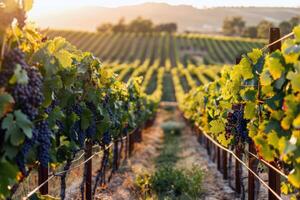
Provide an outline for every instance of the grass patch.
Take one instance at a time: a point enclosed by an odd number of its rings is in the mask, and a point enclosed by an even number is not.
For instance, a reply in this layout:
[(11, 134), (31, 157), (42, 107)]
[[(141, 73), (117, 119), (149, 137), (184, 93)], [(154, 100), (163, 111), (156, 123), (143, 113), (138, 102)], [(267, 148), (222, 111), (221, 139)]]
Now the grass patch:
[(197, 199), (201, 196), (202, 190), (203, 171), (198, 167), (195, 166), (191, 169), (179, 169), (175, 168), (177, 162), (179, 158), (179, 154), (181, 150), (181, 133), (185, 125), (182, 123), (170, 120), (163, 123), (161, 126), (164, 132), (164, 142), (162, 147), (160, 151), (160, 155), (155, 159), (156, 165), (156, 171), (152, 174), (147, 173), (138, 175), (135, 181), (135, 184), (139, 191), (142, 199), (146, 199), (171, 200), (184, 200)]
[(177, 154), (181, 150), (180, 145), (180, 139), (179, 137), (181, 133), (181, 131), (184, 127), (184, 124), (173, 121), (167, 121), (161, 125), (162, 130), (163, 128), (164, 134), (164, 143), (160, 154), (156, 159), (156, 165), (158, 168), (167, 165), (175, 165), (178, 159), (179, 158)]
[(136, 182), (137, 186), (140, 190), (144, 199), (151, 197), (153, 199), (165, 200), (168, 199), (198, 199), (202, 192), (202, 186), (201, 188), (203, 177), (203, 171), (196, 167), (190, 170), (182, 169), (176, 169), (169, 166), (165, 166), (160, 168), (151, 176), (148, 174), (141, 175), (137, 177)]

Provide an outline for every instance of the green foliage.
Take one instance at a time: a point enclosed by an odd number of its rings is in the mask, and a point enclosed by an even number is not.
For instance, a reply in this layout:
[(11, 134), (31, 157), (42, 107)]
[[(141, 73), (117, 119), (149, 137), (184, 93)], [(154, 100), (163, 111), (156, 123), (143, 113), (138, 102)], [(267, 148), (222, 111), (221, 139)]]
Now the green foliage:
[(162, 130), (163, 128), (164, 133), (175, 134), (180, 134), (182, 129), (184, 128), (184, 124), (180, 122), (172, 121), (168, 121), (164, 122), (161, 126)]
[[(185, 117), (191, 120), (201, 127), (221, 144), (225, 146), (233, 145), (235, 140), (235, 136), (228, 137), (226, 134), (225, 124), (233, 105), (240, 104), (244, 104), (244, 117), (248, 120), (247, 125), (249, 133), (249, 137), (253, 140), (259, 155), (267, 161), (279, 160), (286, 164), (283, 167), (290, 172), (288, 178), (290, 183), (293, 187), (300, 188), (300, 166), (299, 162), (300, 156), (299, 152), (300, 148), (300, 134), (299, 130), (300, 120), (300, 95), (299, 90), (300, 70), (299, 66), (300, 52), (298, 48), (300, 40), (300, 27), (294, 27), (295, 39), (289, 39), (284, 42), (281, 49), (271, 53), (265, 53), (257, 49), (243, 56), (241, 62), (234, 66), (224, 67), (220, 78), (209, 84), (198, 88), (192, 91), (185, 97), (180, 106), (184, 113)], [(271, 24), (264, 22), (263, 25), (265, 30)], [(237, 144), (243, 146), (245, 144)]]
[(260, 22), (259, 23), (257, 26), (257, 37), (260, 38), (268, 38), (269, 36), (269, 30), (272, 26), (273, 28), (273, 23), (270, 22), (266, 20), (264, 20)]
[(202, 191), (203, 171), (196, 167), (190, 170), (175, 169), (169, 166), (165, 166), (160, 168), (151, 176), (148, 174), (143, 175), (139, 175), (136, 180), (136, 184), (140, 190), (142, 194), (147, 197), (155, 195), (160, 199), (183, 199), (187, 198), (192, 199), (197, 199), (201, 195)]
[(245, 21), (241, 18), (243, 17), (235, 16), (237, 17), (225, 18), (225, 20), (223, 22), (223, 33), (226, 35), (241, 35), (242, 31), (243, 30), (245, 26)]
[[(51, 131), (50, 164), (57, 166), (64, 163), (68, 159), (72, 159), (74, 152), (86, 148), (72, 135), (74, 125), (79, 123), (80, 130), (84, 133), (90, 127), (95, 125), (95, 134), (85, 137), (83, 143), (88, 139), (98, 144), (102, 142), (102, 136), (104, 132), (109, 132), (113, 140), (124, 136), (124, 130), (130, 131), (141, 125), (154, 116), (158, 102), (151, 99), (140, 90), (141, 78), (132, 78), (127, 84), (117, 80), (113, 72), (103, 67), (100, 61), (89, 52), (81, 52), (63, 38), (59, 37), (52, 40), (42, 41), (43, 35), (39, 34), (34, 28), (28, 25), (22, 26), (5, 26), (6, 31), (5, 52), (10, 49), (19, 48), (24, 52), (28, 66), (36, 66), (43, 78), (43, 94), (45, 98), (39, 109), (38, 115), (35, 119), (31, 120), (18, 108), (18, 104), (6, 88), (19, 84), (28, 84), (28, 77), (26, 71), (19, 66), (16, 67), (6, 86), (0, 87), (0, 123), (1, 127), (0, 146), (0, 199), (11, 196), (9, 188), (27, 175), (19, 172), (16, 161), (16, 156), (24, 144), (24, 140), (32, 138), (32, 131), (38, 123), (43, 120), (48, 121)], [(34, 166), (38, 156), (34, 153), (26, 158), (25, 167)], [(32, 5), (32, 1), (26, 0), (22, 3), (26, 12)], [(38, 152), (38, 142), (34, 141), (29, 152)], [(80, 106), (81, 110), (80, 114), (73, 112), (73, 106)], [(58, 121), (63, 128), (59, 128), (57, 123)], [(0, 66), (2, 66), (2, 59), (0, 59)]]
[(118, 22), (117, 24), (105, 23), (104, 23), (97, 27), (97, 31), (100, 32), (109, 32), (111, 31), (115, 33), (123, 32), (144, 33), (161, 32), (165, 32), (172, 33), (177, 31), (177, 24), (175, 23), (166, 23), (154, 25), (154, 23), (149, 19), (145, 19), (140, 16), (138, 16), (138, 17), (134, 19), (127, 24), (126, 22), (125, 24), (125, 18), (121, 18)]

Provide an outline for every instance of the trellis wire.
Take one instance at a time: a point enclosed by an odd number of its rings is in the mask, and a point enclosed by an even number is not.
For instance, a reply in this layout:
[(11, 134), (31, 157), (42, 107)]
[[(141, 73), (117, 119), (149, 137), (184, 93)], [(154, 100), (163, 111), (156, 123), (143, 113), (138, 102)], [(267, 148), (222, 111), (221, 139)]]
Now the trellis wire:
[(240, 163), (258, 179), (278, 200), (283, 200), (280, 196), (259, 177), (252, 169), (248, 167), (248, 165), (241, 160), (234, 152), (224, 147), (217, 142), (206, 133), (201, 127), (197, 126), (198, 129), (202, 131), (200, 132), (207, 137), (210, 141), (220, 148), (228, 152), (229, 153)]
[[(128, 135), (114, 141), (113, 141), (107, 146), (103, 149), (95, 153), (91, 156), (82, 162), (75, 166), (67, 170), (63, 170), (59, 172), (53, 172), (48, 179), (28, 193), (26, 197), (22, 198), (25, 200), (29, 198), (34, 194), (47, 183), (55, 177), (59, 176), (63, 174), (74, 170), (75, 169), (80, 167), (89, 161), (94, 157), (97, 155), (100, 155), (103, 151), (107, 150), (112, 146), (115, 141), (122, 141), (126, 139), (131, 135), (137, 131), (137, 129), (134, 129), (133, 131), (128, 134)], [(77, 159), (72, 161), (72, 163), (76, 162), (82, 158), (86, 153), (84, 151)]]

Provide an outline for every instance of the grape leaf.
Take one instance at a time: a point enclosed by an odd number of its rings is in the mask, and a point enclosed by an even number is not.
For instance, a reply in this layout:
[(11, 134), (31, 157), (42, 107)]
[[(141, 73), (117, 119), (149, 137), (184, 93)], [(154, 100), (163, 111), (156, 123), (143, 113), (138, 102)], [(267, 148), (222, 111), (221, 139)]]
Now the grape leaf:
[(292, 87), (295, 92), (299, 92), (300, 90), (300, 73), (290, 72), (289, 72), (287, 76), (288, 79), (291, 80)]
[(21, 132), (19, 128), (16, 124), (12, 124), (12, 126), (7, 130), (6, 134), (10, 135), (10, 141), (12, 145), (17, 146), (21, 145), (24, 142), (25, 138), (24, 134)]
[(92, 118), (92, 113), (89, 109), (85, 108), (84, 108), (82, 112), (81, 119), (81, 127), (84, 131), (85, 130), (90, 126)]
[(241, 69), (241, 74), (245, 80), (250, 79), (252, 79), (254, 77), (251, 64), (250, 63), (248, 60), (249, 59), (243, 58), (240, 63), (239, 66), (240, 71)]
[(15, 181), (18, 171), (18, 170), (17, 166), (9, 162), (4, 159), (1, 159), (0, 162), (1, 169), (0, 172), (0, 178), (1, 176), (0, 183), (0, 188), (1, 194), (8, 195), (12, 192), (11, 191), (7, 186), (13, 181)]
[(281, 64), (279, 59), (272, 57), (268, 57), (270, 58), (266, 59), (266, 63), (265, 64), (268, 69), (269, 69), (270, 73), (275, 80), (280, 78), (281, 77), (283, 72), (284, 72), (284, 68), (282, 64)]
[(256, 64), (258, 60), (262, 55), (262, 51), (259, 49), (256, 48), (251, 51), (253, 52), (250, 52), (246, 55), (252, 60), (253, 64)]
[(288, 179), (295, 187), (300, 188), (300, 167), (299, 165), (295, 167), (295, 170), (294, 170), (288, 175)]
[(272, 149), (270, 147), (267, 142), (265, 138), (264, 138), (260, 135), (258, 135), (254, 137), (254, 141), (256, 145), (257, 145), (259, 149), (259, 153), (262, 155), (265, 160), (270, 162), (274, 160), (274, 157)]
[(216, 134), (220, 133), (224, 131), (225, 131), (225, 125), (223, 121), (219, 119), (215, 120), (213, 120), (209, 123), (211, 127), (210, 128), (210, 132)]
[(60, 51), (54, 53), (55, 58), (56, 57), (63, 68), (66, 68), (71, 66), (73, 61), (72, 57), (72, 53), (71, 55), (68, 51), (64, 50), (60, 50)]
[(32, 129), (33, 125), (32, 123), (25, 114), (24, 114), (20, 111), (18, 110), (14, 112), (14, 113), (16, 120), (16, 124), (21, 130), (22, 128), (22, 130), (28, 138), (31, 138), (32, 136)]
[(300, 114), (298, 114), (298, 116), (294, 119), (293, 124), (294, 128), (299, 129), (300, 129)]
[(9, 81), (10, 84), (16, 84), (14, 83), (23, 84), (27, 85), (26, 84), (28, 83), (29, 79), (27, 75), (27, 74), (26, 70), (22, 69), (21, 65), (17, 64), (15, 70), (14, 69), (14, 74)]
[(293, 30), (293, 31), (295, 35), (296, 40), (300, 41), (300, 26), (296, 26)]
[(255, 117), (256, 115), (256, 104), (253, 102), (247, 102), (244, 109), (244, 115), (245, 119), (251, 119)]

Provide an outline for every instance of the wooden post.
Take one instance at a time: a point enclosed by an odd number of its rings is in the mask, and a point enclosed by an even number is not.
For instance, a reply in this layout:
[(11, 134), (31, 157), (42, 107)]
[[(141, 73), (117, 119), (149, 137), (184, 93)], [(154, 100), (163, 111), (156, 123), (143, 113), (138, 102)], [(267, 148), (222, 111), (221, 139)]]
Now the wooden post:
[[(241, 166), (240, 162), (236, 159), (235, 164), (235, 188), (237, 193), (240, 194), (241, 192), (241, 171), (240, 173)], [(237, 157), (240, 158), (241, 158), (241, 154), (240, 149), (237, 148), (235, 152)]]
[[(85, 188), (85, 192), (86, 200), (92, 200), (92, 159), (91, 159), (86, 163), (87, 167), (86, 178)], [(91, 140), (88, 140), (86, 144), (85, 157), (85, 159), (89, 159), (92, 155), (92, 145), (93, 145)]]
[[(38, 171), (38, 184), (40, 185), (44, 183), (46, 180), (47, 182), (48, 176), (48, 167), (44, 167), (40, 165)], [(42, 195), (47, 195), (48, 193), (48, 182), (44, 184), (39, 190)]]
[(224, 180), (228, 179), (228, 175), (227, 162), (227, 153), (224, 149), (223, 151), (222, 157), (223, 159), (223, 167), (222, 165), (223, 169), (223, 179), (226, 179)]
[[(240, 163), (236, 158), (235, 163), (235, 188), (237, 193), (240, 194), (241, 192), (241, 175), (240, 171), (241, 165)], [(240, 158), (241, 158), (241, 154), (239, 149), (237, 147), (235, 151), (237, 157)], [(236, 64), (239, 64), (242, 58), (243, 57), (240, 56), (236, 57)]]
[[(274, 42), (279, 39), (280, 39), (281, 35), (280, 37), (280, 30), (281, 29), (272, 27), (271, 29), (270, 27), (269, 34), (269, 44), (270, 44)], [(280, 50), (281, 48), (281, 41), (278, 42), (271, 46), (269, 48), (270, 53), (275, 52), (273, 51)]]
[[(280, 173), (279, 175), (276, 171), (269, 167), (269, 170), (268, 177), (270, 189), (271, 187), (279, 196), (281, 192), (280, 188), (281, 186), (280, 179)], [(269, 44), (273, 43), (274, 42), (279, 39), (280, 39), (280, 29), (278, 28), (270, 28), (269, 37)], [(277, 42), (277, 43), (269, 47), (269, 49), (270, 53), (271, 53), (277, 50), (281, 49), (281, 42)], [(275, 195), (271, 192), (269, 190), (269, 200), (275, 200), (277, 199)], [(274, 166), (277, 166), (273, 163), (270, 163)]]
[[(254, 200), (255, 198), (255, 177), (248, 169), (248, 200)], [(254, 165), (255, 159), (253, 156), (249, 155), (248, 158), (248, 162), (249, 168), (253, 171), (255, 171)], [(249, 145), (249, 152), (253, 154), (257, 154), (256, 153), (255, 147), (253, 141), (251, 141)]]
[(210, 149), (209, 140), (210, 139), (206, 138), (206, 147), (208, 155), (210, 156)]
[(221, 170), (221, 154), (220, 156), (221, 152), (221, 151), (219, 147), (217, 145), (216, 147), (217, 153), (216, 151), (217, 155), (217, 167), (220, 172)]

